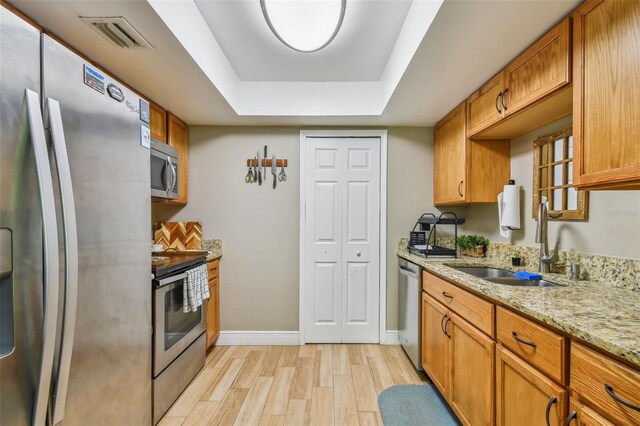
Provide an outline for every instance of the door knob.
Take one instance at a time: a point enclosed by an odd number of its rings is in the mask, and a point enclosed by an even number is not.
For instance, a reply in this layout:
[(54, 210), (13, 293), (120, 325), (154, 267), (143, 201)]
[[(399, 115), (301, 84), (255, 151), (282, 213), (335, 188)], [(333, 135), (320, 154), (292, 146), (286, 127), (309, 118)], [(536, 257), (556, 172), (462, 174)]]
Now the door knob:
[(357, 251), (356, 254), (357, 257), (360, 257), (361, 256), (361, 252), (359, 251)]

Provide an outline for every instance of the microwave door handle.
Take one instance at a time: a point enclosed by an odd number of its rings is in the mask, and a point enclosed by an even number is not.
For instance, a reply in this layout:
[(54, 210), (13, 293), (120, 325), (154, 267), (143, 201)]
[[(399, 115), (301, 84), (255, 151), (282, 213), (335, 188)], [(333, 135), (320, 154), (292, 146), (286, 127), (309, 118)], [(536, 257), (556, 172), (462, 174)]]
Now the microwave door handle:
[(72, 181), (59, 103), (55, 99), (47, 98), (47, 106), (55, 163), (58, 170), (64, 240), (65, 262), (64, 311), (63, 316), (61, 345), (58, 360), (57, 377), (54, 385), (53, 418), (54, 425), (62, 421), (65, 411), (71, 359), (75, 332), (78, 284), (78, 251), (77, 230)]
[(42, 351), (40, 359), (40, 367), (37, 378), (32, 424), (41, 425), (46, 423), (54, 358), (56, 338), (56, 331), (58, 316), (59, 270), (58, 237), (54, 195), (48, 152), (38, 94), (28, 89), (25, 89), (29, 122), (30, 137), (34, 153), (42, 217), (43, 259), (44, 303), (42, 327)]
[(168, 197), (169, 197), (170, 189), (170, 179), (169, 170), (171, 167), (171, 161), (169, 156), (168, 155), (165, 161), (165, 180), (164, 185), (165, 183), (165, 189), (167, 196)]
[[(173, 193), (174, 186), (175, 188), (177, 184), (177, 174), (176, 167), (173, 166), (173, 163), (171, 166), (172, 175), (173, 177), (171, 186), (171, 190)], [(176, 192), (177, 192), (177, 188), (176, 188)], [(176, 165), (177, 167), (177, 164)]]

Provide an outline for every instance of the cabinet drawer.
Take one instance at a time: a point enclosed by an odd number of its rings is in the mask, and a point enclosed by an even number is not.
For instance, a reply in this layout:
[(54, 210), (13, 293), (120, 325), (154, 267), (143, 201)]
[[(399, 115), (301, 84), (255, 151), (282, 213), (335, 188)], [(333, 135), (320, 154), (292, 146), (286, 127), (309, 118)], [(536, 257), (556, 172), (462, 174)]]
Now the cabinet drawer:
[(220, 277), (219, 276), (219, 260), (215, 260), (213, 261), (208, 263), (208, 272), (209, 280)]
[(442, 304), (458, 314), (467, 321), (486, 334), (492, 337), (494, 336), (493, 329), (495, 310), (494, 305), (434, 275), (427, 272), (423, 272), (423, 290), (429, 294)]
[(498, 306), (496, 316), (496, 330), (497, 338), (503, 345), (552, 378), (561, 383), (566, 384), (566, 355), (567, 339), (561, 335), (504, 308)]
[(640, 408), (640, 373), (629, 368), (609, 358), (599, 354), (579, 344), (572, 342), (571, 348), (570, 387), (580, 395), (581, 399), (587, 400), (603, 414), (607, 415), (614, 423), (625, 424), (640, 424), (640, 412), (624, 405), (621, 401), (625, 401), (629, 404)]

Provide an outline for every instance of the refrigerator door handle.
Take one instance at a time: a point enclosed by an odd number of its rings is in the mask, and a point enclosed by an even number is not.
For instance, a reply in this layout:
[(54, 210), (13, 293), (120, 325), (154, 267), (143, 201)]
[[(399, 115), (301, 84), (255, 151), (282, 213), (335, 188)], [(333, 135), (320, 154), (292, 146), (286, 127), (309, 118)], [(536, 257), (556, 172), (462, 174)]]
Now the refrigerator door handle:
[(32, 424), (41, 425), (46, 423), (54, 357), (58, 308), (59, 274), (58, 237), (56, 218), (54, 194), (48, 152), (38, 94), (25, 88), (30, 136), (34, 153), (41, 205), (43, 232), (43, 262), (44, 298), (42, 342), (42, 350), (34, 403)]
[(57, 424), (64, 418), (71, 360), (75, 331), (78, 288), (78, 252), (77, 229), (72, 181), (59, 103), (55, 99), (48, 98), (46, 104), (51, 133), (54, 156), (58, 173), (58, 178), (60, 190), (65, 257), (64, 310), (63, 314), (61, 346), (58, 358), (57, 374), (53, 396), (53, 423)]

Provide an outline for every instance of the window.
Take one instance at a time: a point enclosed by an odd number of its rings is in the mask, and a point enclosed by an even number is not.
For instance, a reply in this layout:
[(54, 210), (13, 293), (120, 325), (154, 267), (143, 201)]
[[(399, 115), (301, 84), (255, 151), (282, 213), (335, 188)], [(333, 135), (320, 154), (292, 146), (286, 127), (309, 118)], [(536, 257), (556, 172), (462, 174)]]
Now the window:
[(538, 138), (534, 142), (533, 199), (533, 217), (537, 219), (537, 210), (542, 197), (546, 197), (549, 204), (549, 220), (586, 220), (588, 215), (588, 193), (584, 191), (579, 191), (573, 188), (573, 141), (572, 128), (568, 128), (556, 133)]

